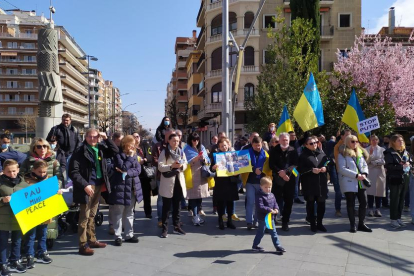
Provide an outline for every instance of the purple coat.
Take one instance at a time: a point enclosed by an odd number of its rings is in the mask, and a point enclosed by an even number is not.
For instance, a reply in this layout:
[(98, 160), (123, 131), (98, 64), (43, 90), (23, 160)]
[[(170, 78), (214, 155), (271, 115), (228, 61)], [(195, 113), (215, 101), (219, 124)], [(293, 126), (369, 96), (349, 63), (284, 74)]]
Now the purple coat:
[[(264, 221), (267, 214), (271, 212), (272, 209), (278, 209), (279, 211), (279, 207), (273, 194), (274, 193), (265, 194), (261, 189), (256, 193), (255, 200), (257, 216), (257, 217), (259, 221)], [(274, 220), (276, 215), (272, 215), (272, 216)]]
[[(111, 192), (108, 198), (109, 204), (129, 206), (131, 203), (132, 196), (134, 196), (132, 187), (134, 187), (137, 203), (140, 203), (143, 199), (143, 195), (139, 175), (141, 172), (141, 166), (138, 161), (136, 155), (132, 157), (126, 155), (125, 153), (121, 152), (116, 155), (114, 159), (114, 175), (111, 179)], [(116, 167), (127, 173), (124, 181), (122, 178), (122, 173), (115, 170)]]

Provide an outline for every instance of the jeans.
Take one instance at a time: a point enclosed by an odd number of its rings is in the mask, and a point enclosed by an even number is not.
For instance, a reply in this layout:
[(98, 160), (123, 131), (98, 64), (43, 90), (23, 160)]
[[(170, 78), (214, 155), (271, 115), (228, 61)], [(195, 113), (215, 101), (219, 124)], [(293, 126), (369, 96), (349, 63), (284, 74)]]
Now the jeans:
[(347, 206), (347, 210), (348, 216), (350, 222), (350, 226), (353, 227), (355, 226), (355, 201), (356, 197), (358, 197), (359, 205), (358, 213), (359, 219), (359, 224), (364, 224), (366, 213), (366, 208), (367, 204), (366, 197), (366, 190), (364, 189), (360, 189), (358, 186), (358, 191), (357, 193), (351, 192), (346, 192), (345, 194)]
[(196, 216), (201, 209), (202, 199), (203, 198), (198, 198), (200, 199), (190, 199), (188, 200), (189, 204), (189, 209), (193, 211), (193, 215)]
[[(20, 258), (21, 238), (22, 236), (20, 230), (16, 231), (11, 231), (11, 242), (12, 240), (10, 254), (8, 261), (12, 262), (13, 261), (18, 261)], [(1, 231), (0, 229), (0, 265), (7, 264), (7, 254), (8, 240), (10, 231)]]
[(246, 221), (249, 225), (250, 224), (257, 221), (257, 216), (255, 212), (254, 219), (253, 218), (253, 212), (255, 208), (255, 197), (256, 193), (260, 190), (260, 184), (255, 184), (247, 183), (246, 186)]
[(294, 199), (298, 199), (299, 197), (299, 177), (296, 177), (295, 180), (295, 188), (294, 195)]
[(333, 163), (327, 168), (329, 169), (330, 181), (334, 185), (335, 197), (335, 210), (339, 211), (341, 210), (341, 206), (342, 194), (340, 188), (336, 167), (334, 163)]
[(131, 201), (131, 205), (127, 206), (121, 205), (113, 205), (112, 209), (113, 213), (112, 215), (113, 217), (113, 226), (115, 233), (116, 240), (118, 238), (122, 239), (122, 228), (124, 228), (124, 232), (126, 239), (132, 238), (134, 235), (133, 227), (134, 217), (134, 210), (136, 199), (134, 195), (132, 195)]
[(401, 184), (391, 184), (389, 185), (390, 191), (390, 219), (392, 220), (396, 220), (401, 219), (403, 207), (404, 207), (404, 201), (405, 195), (408, 185), (408, 183), (405, 183)]
[[(266, 227), (266, 225), (265, 221), (258, 220), (258, 226), (255, 238), (254, 237), (253, 247), (255, 247), (259, 245), (264, 235)], [(273, 218), (272, 221), (273, 229), (270, 229), (268, 230), (270, 234), (272, 241), (275, 247), (280, 246), (280, 240), (279, 240), (275, 225)]]
[[(409, 188), (411, 189), (409, 189), (410, 193), (410, 202), (414, 202), (414, 176), (412, 173), (410, 176)], [(414, 206), (412, 206), (410, 210), (412, 219), (414, 222)]]
[[(48, 225), (46, 224), (42, 224), (35, 227), (28, 231), (25, 235), (25, 242), (24, 249), (26, 255), (35, 256), (39, 255), (47, 251), (46, 243), (47, 237), (47, 229)], [(36, 253), (34, 247), (34, 246), (36, 238), (38, 241)]]
[[(161, 221), (162, 219), (162, 213), (163, 203), (162, 196), (158, 194), (157, 203), (157, 211), (158, 221)], [(157, 184), (158, 190), (160, 186), (160, 180), (157, 180), (156, 182)]]

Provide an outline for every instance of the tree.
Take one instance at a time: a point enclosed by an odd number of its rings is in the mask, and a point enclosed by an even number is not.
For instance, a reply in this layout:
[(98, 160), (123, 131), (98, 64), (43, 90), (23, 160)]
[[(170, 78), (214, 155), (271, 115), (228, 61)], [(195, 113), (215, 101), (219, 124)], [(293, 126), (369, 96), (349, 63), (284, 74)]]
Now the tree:
[(141, 138), (141, 139), (152, 140), (153, 134), (151, 132), (144, 128), (143, 129), (141, 124), (141, 127), (138, 133), (139, 133), (139, 134)]
[[(336, 52), (339, 58), (337, 63), (334, 64), (334, 70), (338, 73), (338, 77), (343, 80), (348, 80), (352, 86), (361, 87), (365, 89), (368, 96), (376, 97), (381, 108), (386, 109), (391, 105), (395, 111), (396, 121), (397, 125), (414, 122), (414, 47), (405, 45), (400, 42), (396, 43), (392, 41), (389, 37), (382, 38), (380, 35), (370, 36), (363, 34), (356, 39), (353, 47), (347, 52)], [(412, 45), (413, 40), (412, 36), (406, 40)], [(380, 116), (382, 113), (376, 113)]]
[(170, 103), (168, 104), (167, 109), (167, 116), (170, 118), (172, 127), (175, 128), (177, 128), (178, 124), (178, 119), (179, 113), (177, 105), (176, 96), (174, 95)]
[(35, 114), (31, 114), (23, 113), (17, 120), (17, 124), (22, 130), (22, 131), (26, 133), (26, 141), (27, 139), (27, 133), (30, 132), (35, 132), (36, 130), (36, 121), (37, 116)]
[(122, 129), (124, 134), (131, 134), (139, 131), (139, 124), (136, 116), (135, 115), (132, 115), (128, 116), (123, 116), (122, 123)]

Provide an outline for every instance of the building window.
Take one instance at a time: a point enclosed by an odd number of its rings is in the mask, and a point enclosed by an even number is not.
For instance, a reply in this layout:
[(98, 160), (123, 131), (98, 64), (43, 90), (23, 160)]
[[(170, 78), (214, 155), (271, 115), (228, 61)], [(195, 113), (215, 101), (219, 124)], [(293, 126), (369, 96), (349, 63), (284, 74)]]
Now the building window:
[(18, 86), (17, 81), (7, 81), (7, 88), (17, 88)]
[(16, 107), (8, 107), (8, 113), (11, 114), (16, 114)]
[(254, 85), (250, 83), (249, 83), (245, 85), (244, 90), (245, 96), (245, 100), (249, 100), (253, 98), (254, 96)]
[(8, 42), (8, 48), (17, 48), (17, 42)]
[(231, 47), (229, 52), (230, 58), (230, 67), (234, 67), (236, 64), (238, 52), (237, 53), (237, 48), (233, 46), (234, 47)]
[(33, 88), (33, 82), (25, 82), (25, 88)]
[(338, 14), (339, 18), (339, 24), (338, 24), (340, 28), (346, 28), (351, 27), (352, 17), (353, 16), (349, 13), (347, 14)]
[[(218, 14), (211, 22), (211, 36), (222, 34), (222, 14)], [(229, 27), (230, 31), (237, 30), (237, 16), (234, 12), (230, 12), (229, 15)]]
[(340, 58), (348, 58), (348, 53), (349, 55), (350, 50), (340, 50)]
[(275, 27), (276, 29), (276, 22), (272, 19), (277, 16), (274, 14), (270, 14), (272, 15), (263, 15), (263, 28), (268, 28), (270, 27), (274, 29)]
[[(218, 48), (212, 52), (211, 59), (211, 70), (217, 70), (222, 69), (222, 48), (220, 47)], [(238, 53), (236, 47), (231, 47), (229, 51), (230, 63), (230, 67), (234, 67), (236, 63)]]
[(254, 66), (254, 48), (250, 46), (249, 46), (245, 48), (244, 53), (244, 65), (247, 66)]
[(179, 91), (180, 96), (184, 96), (184, 91)]
[(25, 107), (25, 114), (29, 114), (29, 115), (33, 114), (33, 108), (31, 107)]
[(222, 102), (222, 91), (221, 93), (222, 88), (222, 84), (221, 82), (214, 85), (211, 90), (211, 102), (214, 103), (218, 103)]
[(251, 26), (253, 22), (254, 18), (254, 13), (252, 12), (246, 12), (244, 16), (244, 29), (250, 29)]
[(6, 69), (6, 74), (9, 75), (16, 75), (17, 73), (17, 69)]

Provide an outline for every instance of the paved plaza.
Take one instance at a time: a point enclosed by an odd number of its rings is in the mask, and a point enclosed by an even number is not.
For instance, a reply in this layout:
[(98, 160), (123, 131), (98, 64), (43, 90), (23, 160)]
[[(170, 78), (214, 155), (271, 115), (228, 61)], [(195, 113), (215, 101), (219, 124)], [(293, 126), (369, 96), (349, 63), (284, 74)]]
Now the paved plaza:
[[(37, 264), (35, 268), (29, 271), (24, 275), (180, 275), (295, 275), (299, 276), (326, 275), (344, 275), (348, 276), (365, 275), (414, 275), (414, 225), (410, 224), (402, 230), (393, 230), (389, 227), (388, 210), (384, 209), (382, 218), (367, 218), (367, 225), (373, 228), (373, 233), (349, 233), (349, 224), (346, 216), (345, 201), (342, 200), (343, 218), (335, 218), (333, 204), (333, 187), (329, 186), (331, 193), (328, 201), (324, 223), (328, 230), (328, 233), (313, 233), (305, 223), (305, 205), (294, 204), (292, 217), (291, 230), (287, 233), (280, 230), (278, 224), (278, 231), (282, 244), (288, 252), (280, 256), (276, 254), (268, 234), (263, 239), (261, 245), (266, 249), (266, 253), (252, 253), (251, 248), (255, 231), (248, 231), (244, 221), (236, 222), (237, 230), (226, 229), (222, 231), (217, 228), (217, 217), (211, 214), (211, 198), (204, 201), (203, 206), (207, 214), (205, 226), (194, 227), (186, 212), (182, 211), (183, 230), (187, 231), (187, 235), (181, 236), (170, 233), (167, 239), (159, 238), (160, 230), (157, 226), (156, 211), (152, 220), (144, 219), (142, 204), (137, 208), (135, 230), (141, 241), (137, 244), (124, 244), (120, 247), (113, 246), (113, 237), (107, 234), (108, 227), (106, 219), (108, 209), (103, 209), (105, 216), (105, 223), (97, 228), (98, 238), (102, 241), (110, 243), (107, 248), (95, 250), (95, 255), (90, 257), (78, 256), (77, 251), (77, 235), (68, 231), (65, 236), (58, 240), (50, 254), (54, 262), (49, 265)], [(244, 218), (244, 195), (236, 204), (238, 214)], [(408, 212), (404, 214), (404, 221), (410, 223)], [(155, 210), (155, 197), (153, 197), (153, 207)]]

